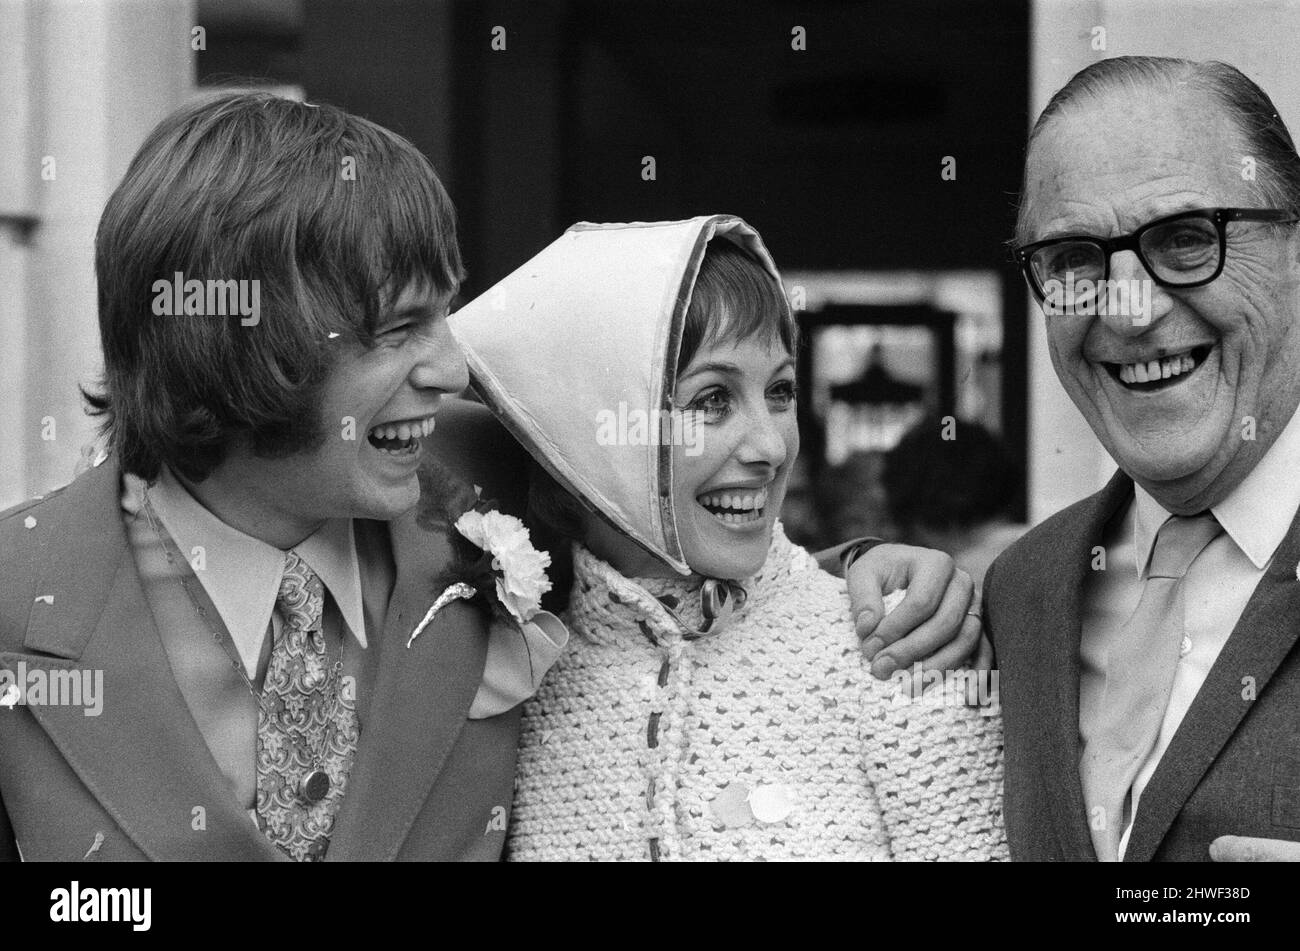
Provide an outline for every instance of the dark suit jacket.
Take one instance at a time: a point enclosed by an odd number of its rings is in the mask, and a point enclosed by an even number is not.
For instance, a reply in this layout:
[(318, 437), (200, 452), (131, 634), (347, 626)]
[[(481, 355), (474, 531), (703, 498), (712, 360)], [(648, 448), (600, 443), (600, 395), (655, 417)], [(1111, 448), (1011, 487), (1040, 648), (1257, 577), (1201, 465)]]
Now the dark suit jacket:
[[(1177, 860), (1208, 861), (1211, 840), (1229, 834), (1300, 841), (1300, 651), (1295, 648), (1300, 629), (1300, 520), (1297, 516), (1142, 795), (1125, 861)], [(1119, 472), (1102, 491), (1062, 511), (1025, 535), (994, 563), (985, 580), (984, 617), (996, 651), (1004, 726), (1006, 827), (1013, 860), (1094, 861), (1079, 772), (1081, 745), (1078, 726), (1081, 622), (1084, 584), (1107, 525), (1133, 499), (1133, 482)]]
[[(103, 670), (103, 711), (86, 717), (81, 707), (32, 705), (0, 710), (0, 859), (77, 860), (288, 860), (262, 836), (233, 795), (190, 714), (168, 664), (121, 521), (119, 468), (113, 456), (63, 489), (0, 514), (0, 668), (48, 671), (73, 667)], [(415, 509), (391, 523), (356, 521), (357, 534), (390, 539), (396, 578), (382, 633), (370, 633), (367, 670), (358, 686), (359, 698), (370, 698), (357, 753), (326, 860), (401, 860), (498, 859), (511, 801), (519, 722), (518, 709), (491, 719), (468, 721), (466, 714), (481, 681), (487, 642), (486, 626), (477, 609), (457, 601), (439, 613), (409, 650), (405, 640), (436, 596), (433, 578), (447, 566), (450, 551), (445, 533)]]

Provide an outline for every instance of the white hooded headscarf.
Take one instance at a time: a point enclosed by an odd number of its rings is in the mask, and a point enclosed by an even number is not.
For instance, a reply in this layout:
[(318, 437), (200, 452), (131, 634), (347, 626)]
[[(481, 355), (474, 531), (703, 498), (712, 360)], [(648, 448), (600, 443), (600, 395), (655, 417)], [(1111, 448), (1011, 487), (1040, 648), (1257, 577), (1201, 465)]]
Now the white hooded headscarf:
[[(672, 222), (576, 224), (538, 255), (450, 317), (451, 328), (463, 347), (475, 389), (521, 445), (565, 488), (627, 536), (681, 574), (690, 574), (679, 541), (673, 502), (673, 448), (660, 421), (671, 419), (677, 366), (685, 317), (706, 245), (713, 238), (729, 239), (746, 249), (780, 282), (780, 276), (757, 232), (738, 217), (713, 215)], [(647, 436), (637, 444), (637, 412), (650, 423), (639, 430)]]

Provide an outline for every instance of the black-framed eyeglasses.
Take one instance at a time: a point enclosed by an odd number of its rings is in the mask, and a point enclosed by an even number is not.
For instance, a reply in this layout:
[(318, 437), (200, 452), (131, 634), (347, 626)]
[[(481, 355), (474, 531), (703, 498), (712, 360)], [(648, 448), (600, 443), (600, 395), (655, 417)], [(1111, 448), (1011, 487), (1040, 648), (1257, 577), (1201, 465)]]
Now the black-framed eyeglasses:
[(1226, 226), (1229, 221), (1249, 221), (1293, 224), (1300, 220), (1290, 212), (1276, 209), (1211, 208), (1181, 212), (1151, 221), (1129, 234), (1107, 239), (1082, 234), (1061, 236), (1020, 246), (1013, 251), (1030, 287), (1040, 302), (1049, 296), (1048, 283), (1059, 280), (1061, 289), (1108, 279), (1111, 256), (1120, 251), (1132, 250), (1155, 282), (1164, 287), (1188, 288), (1208, 284), (1221, 274), (1226, 258)]

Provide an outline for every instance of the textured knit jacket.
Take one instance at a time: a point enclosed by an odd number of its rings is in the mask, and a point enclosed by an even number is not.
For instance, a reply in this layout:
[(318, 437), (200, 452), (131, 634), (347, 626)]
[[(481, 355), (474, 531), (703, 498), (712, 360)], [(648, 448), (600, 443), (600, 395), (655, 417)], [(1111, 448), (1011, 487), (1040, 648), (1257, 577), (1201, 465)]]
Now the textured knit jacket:
[(948, 696), (902, 702), (895, 685), (872, 678), (850, 622), (844, 582), (820, 570), (807, 552), (789, 543), (778, 525), (763, 573), (747, 582), (748, 600), (722, 632), (692, 639), (664, 608), (666, 602), (693, 627), (699, 627), (699, 596), (686, 581), (628, 580), (581, 547), (575, 548), (569, 646), (525, 711), (508, 854), (512, 860), (760, 860), (764, 859), (993, 860), (1007, 857), (1001, 814), (1001, 737), (999, 717)]

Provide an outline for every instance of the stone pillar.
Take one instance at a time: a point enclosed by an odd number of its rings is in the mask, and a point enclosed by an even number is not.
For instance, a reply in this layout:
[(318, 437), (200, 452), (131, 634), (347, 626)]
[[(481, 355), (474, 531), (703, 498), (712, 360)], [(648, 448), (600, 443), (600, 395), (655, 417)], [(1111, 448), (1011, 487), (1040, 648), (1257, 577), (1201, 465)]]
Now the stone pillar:
[(149, 129), (192, 94), (194, 69), (191, 30), (196, 24), (193, 0), (0, 0), (0, 213), (0, 508), (69, 482), (81, 448), (94, 437), (94, 423), (85, 415), (77, 386), (92, 383), (102, 371), (93, 264), (94, 234), (102, 208)]

